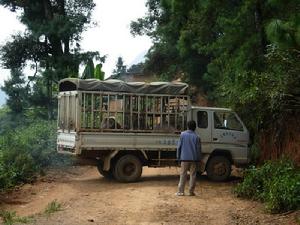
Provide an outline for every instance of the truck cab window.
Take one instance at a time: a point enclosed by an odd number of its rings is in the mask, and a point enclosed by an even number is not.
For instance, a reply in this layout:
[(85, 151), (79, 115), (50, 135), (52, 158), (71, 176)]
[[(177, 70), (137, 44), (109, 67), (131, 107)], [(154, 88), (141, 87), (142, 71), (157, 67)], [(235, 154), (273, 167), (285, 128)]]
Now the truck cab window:
[(198, 128), (207, 128), (208, 126), (208, 115), (206, 111), (198, 111), (197, 114), (197, 122)]
[(219, 129), (225, 129), (230, 130), (243, 131), (243, 127), (239, 120), (237, 118), (235, 114), (231, 112), (214, 112), (214, 128)]

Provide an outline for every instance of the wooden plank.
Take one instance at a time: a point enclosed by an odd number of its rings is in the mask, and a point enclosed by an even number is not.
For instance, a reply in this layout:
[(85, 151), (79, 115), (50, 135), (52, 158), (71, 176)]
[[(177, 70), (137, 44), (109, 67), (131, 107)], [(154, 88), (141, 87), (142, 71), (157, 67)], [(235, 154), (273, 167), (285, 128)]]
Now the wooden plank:
[(91, 128), (94, 128), (94, 93), (92, 93), (91, 96)]
[(83, 123), (82, 123), (84, 128), (88, 127), (86, 125), (86, 108), (85, 110), (86, 104), (86, 93), (83, 93)]
[(140, 100), (140, 96), (139, 95), (137, 99), (138, 107), (138, 130), (140, 130), (140, 102), (141, 104)]

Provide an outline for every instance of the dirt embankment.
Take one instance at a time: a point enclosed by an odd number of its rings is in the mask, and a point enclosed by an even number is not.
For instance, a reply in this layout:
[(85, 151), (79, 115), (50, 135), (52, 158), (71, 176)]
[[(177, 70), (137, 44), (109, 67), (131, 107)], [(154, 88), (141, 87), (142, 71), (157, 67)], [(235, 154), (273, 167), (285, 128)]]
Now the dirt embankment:
[[(123, 224), (205, 224), (220, 225), (243, 224), (252, 225), (267, 224), (278, 225), (284, 224), (297, 225), (296, 216), (299, 216), (299, 212), (277, 215), (265, 214), (263, 205), (259, 203), (236, 198), (232, 193), (232, 186), (238, 181), (234, 179), (225, 183), (214, 183), (207, 180), (205, 176), (199, 178), (196, 191), (198, 196), (192, 197), (187, 196), (178, 197), (173, 194), (177, 191), (178, 169), (174, 168), (154, 169), (145, 168), (141, 182), (126, 184), (118, 183), (112, 180), (107, 180), (100, 176), (95, 167), (75, 167), (57, 171), (53, 171), (33, 185), (25, 185), (18, 190), (2, 197), (1, 209), (16, 211), (18, 216), (34, 216), (29, 224), (44, 225), (52, 225)], [(62, 204), (63, 210), (56, 212), (48, 217), (43, 213), (48, 203), (55, 200)]]

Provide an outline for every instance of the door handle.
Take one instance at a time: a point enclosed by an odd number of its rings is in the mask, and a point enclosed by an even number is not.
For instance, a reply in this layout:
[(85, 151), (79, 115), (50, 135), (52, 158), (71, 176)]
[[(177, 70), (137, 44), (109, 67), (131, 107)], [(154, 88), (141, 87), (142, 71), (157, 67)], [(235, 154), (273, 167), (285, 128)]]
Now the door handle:
[(213, 141), (217, 141), (219, 139), (217, 138), (213, 138)]

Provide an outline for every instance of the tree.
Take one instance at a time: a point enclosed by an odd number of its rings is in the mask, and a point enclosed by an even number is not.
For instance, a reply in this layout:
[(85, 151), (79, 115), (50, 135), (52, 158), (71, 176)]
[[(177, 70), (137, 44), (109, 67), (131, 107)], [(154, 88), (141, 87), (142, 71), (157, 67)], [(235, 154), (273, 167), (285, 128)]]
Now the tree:
[(128, 68), (127, 72), (131, 74), (143, 74), (144, 72), (144, 63), (140, 62), (141, 63), (131, 65), (130, 68)]
[(11, 72), (11, 76), (9, 80), (4, 81), (4, 86), (0, 88), (7, 93), (8, 97), (8, 99), (6, 105), (11, 109), (14, 114), (22, 113), (25, 107), (28, 106), (28, 102), (26, 98), (26, 96), (28, 92), (28, 87), (25, 82), (24, 76), (21, 70), (17, 69), (12, 69)]
[[(285, 1), (279, 0), (266, 2), (258, 0), (237, 1), (233, 0), (225, 1), (190, 1), (188, 5), (179, 0), (147, 0), (148, 10), (146, 16), (131, 23), (131, 32), (135, 35), (147, 34), (152, 38), (154, 43), (147, 55), (147, 59), (145, 63), (145, 69), (162, 76), (172, 79), (177, 76), (181, 76), (187, 81), (197, 85), (206, 91), (211, 99), (225, 106), (232, 106), (236, 108), (244, 108), (244, 111), (252, 110), (252, 103), (245, 107), (242, 98), (238, 104), (237, 96), (241, 97), (240, 92), (248, 89), (254, 78), (259, 79), (260, 74), (269, 70), (269, 62), (266, 56), (268, 50), (267, 46), (272, 42), (281, 39), (288, 39), (289, 44), (296, 43), (298, 18), (297, 13), (299, 6), (298, 1)], [(279, 23), (277, 17), (287, 21)], [(294, 18), (294, 22), (290, 23), (289, 17)], [(274, 24), (281, 25), (274, 29)], [(272, 35), (275, 31), (278, 35)]]
[(163, 0), (149, 0), (146, 4), (148, 7), (148, 11), (145, 17), (131, 23), (131, 31), (133, 35), (148, 34), (153, 40), (154, 44), (146, 56), (145, 71), (160, 75), (169, 80), (180, 77), (187, 81), (191, 80), (191, 82), (200, 84), (202, 80), (202, 75), (206, 72), (206, 68), (210, 56), (198, 51), (196, 39), (200, 36), (196, 36), (197, 33), (195, 29), (191, 29), (191, 22), (197, 11), (201, 5), (199, 1), (189, 1), (189, 4), (186, 4), (181, 1)]
[[(89, 59), (85, 68), (82, 75), (82, 79), (95, 79), (104, 80), (105, 73), (102, 70), (102, 64), (100, 63), (95, 66), (97, 67), (94, 67), (94, 64), (92, 59)], [(102, 57), (102, 62), (104, 62), (105, 58), (106, 57)]]
[(89, 59), (86, 66), (85, 67), (85, 68), (82, 75), (82, 79), (90, 79), (94, 77), (94, 72), (95, 72), (93, 60), (91, 59)]
[(26, 1), (0, 0), (0, 4), (14, 12), (18, 11), (21, 12), (19, 19), (27, 28), (25, 33), (12, 36), (11, 40), (1, 47), (0, 52), (3, 65), (7, 68), (23, 68), (28, 62), (33, 62), (34, 67), (36, 67), (36, 71), (31, 81), (36, 82), (35, 78), (39, 79), (44, 79), (47, 87), (47, 104), (49, 118), (53, 118), (52, 90), (56, 83), (61, 79), (67, 77), (77, 77), (80, 63), (90, 58), (94, 58), (99, 59), (99, 52), (90, 52), (82, 53), (80, 47), (81, 34), (91, 22), (91, 13), (95, 5), (92, 0), (38, 0)]
[(118, 76), (122, 74), (125, 74), (127, 70), (126, 67), (128, 66), (124, 65), (123, 57), (122, 59), (122, 57), (118, 57), (118, 59), (116, 65), (116, 69), (113, 70), (113, 75), (118, 75)]
[(101, 64), (97, 64), (95, 68), (94, 75), (94, 77), (95, 79), (104, 80), (105, 74), (105, 73), (106, 72), (102, 71), (102, 64), (100, 63)]
[(131, 23), (131, 32), (135, 35), (145, 34), (151, 37), (153, 41), (153, 45), (146, 56), (145, 69), (169, 79), (180, 76), (186, 81), (204, 90), (211, 100), (220, 106), (234, 108), (242, 117), (253, 136), (259, 137), (261, 133), (273, 127), (276, 132), (281, 131), (273, 137), (278, 141), (276, 145), (279, 152), (274, 155), (280, 155), (283, 141), (279, 137), (285, 137), (283, 130), (287, 127), (282, 123), (288, 118), (299, 118), (300, 105), (299, 100), (300, 92), (299, 88), (300, 82), (299, 70), (300, 34), (299, 0), (275, 0), (265, 1), (259, 0), (197, 1), (191, 0), (188, 4), (180, 0), (148, 0), (146, 4), (149, 8), (145, 16)]

